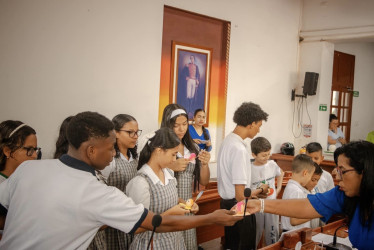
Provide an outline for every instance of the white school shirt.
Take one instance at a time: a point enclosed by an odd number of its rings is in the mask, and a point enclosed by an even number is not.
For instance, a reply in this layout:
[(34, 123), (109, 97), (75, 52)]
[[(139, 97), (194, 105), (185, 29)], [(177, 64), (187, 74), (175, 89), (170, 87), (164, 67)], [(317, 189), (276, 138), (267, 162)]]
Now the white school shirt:
[(281, 175), (281, 170), (279, 166), (273, 160), (269, 160), (266, 164), (260, 166), (256, 165), (254, 165), (253, 161), (251, 164), (251, 177), (252, 175), (251, 184), (251, 189), (255, 189), (259, 187), (263, 184), (268, 184), (269, 186), (269, 191), (273, 193), (266, 198), (269, 199), (276, 199), (276, 195), (275, 178)]
[[(149, 209), (150, 203), (150, 196), (151, 194), (149, 189), (149, 185), (147, 181), (144, 177), (140, 176), (136, 176), (130, 180), (126, 187), (126, 194), (133, 199), (136, 204), (143, 204), (145, 208)], [(166, 186), (170, 180), (174, 179), (174, 176), (171, 175), (166, 168), (162, 169), (164, 173), (165, 181), (164, 185), (148, 164), (145, 164), (137, 173), (142, 173), (148, 176), (154, 184), (158, 183), (163, 186)]]
[[(282, 199), (297, 199), (306, 198), (309, 193), (309, 191), (303, 187), (296, 181), (292, 179), (291, 178), (288, 182), (284, 191)], [(290, 223), (290, 217), (282, 216), (281, 217), (281, 224), (283, 229), (286, 230), (290, 230), (299, 229), (305, 227), (306, 227), (310, 228), (310, 226), (311, 228), (310, 221), (304, 223), (296, 226), (292, 226)]]
[(333, 179), (331, 174), (328, 172), (324, 170), (315, 188), (316, 193), (323, 193), (332, 189), (335, 187)]
[(245, 141), (238, 135), (232, 132), (225, 138), (221, 146), (218, 154), (217, 163), (217, 177), (218, 193), (222, 199), (231, 199), (235, 198), (235, 185), (244, 185), (249, 188), (251, 181), (251, 168), (250, 155), (247, 150)]
[(0, 184), (0, 210), (8, 209), (3, 237), (0, 243), (0, 249), (87, 249), (100, 227), (106, 225), (128, 233), (136, 230), (144, 220), (148, 212), (142, 205), (137, 205), (121, 191), (114, 187), (110, 187), (98, 181), (93, 168), (85, 163), (64, 154), (60, 159), (51, 160), (27, 161), (21, 164), (7, 181)]

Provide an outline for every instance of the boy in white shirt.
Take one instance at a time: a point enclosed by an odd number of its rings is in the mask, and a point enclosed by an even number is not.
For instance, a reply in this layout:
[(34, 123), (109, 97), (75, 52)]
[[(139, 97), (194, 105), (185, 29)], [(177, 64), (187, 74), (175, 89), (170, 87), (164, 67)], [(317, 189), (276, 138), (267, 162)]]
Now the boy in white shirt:
[[(294, 159), (292, 163), (292, 178), (288, 182), (286, 187), (284, 191), (282, 199), (295, 199), (306, 198), (309, 191), (303, 187), (311, 180), (311, 178), (315, 170), (314, 162), (312, 161), (311, 157), (303, 154), (298, 154)], [(297, 229), (305, 227), (310, 227), (310, 219), (301, 219), (293, 218), (282, 216), (281, 221), (283, 232), (286, 231)]]
[[(269, 186), (268, 193), (265, 197), (267, 199), (276, 199), (277, 195), (281, 191), (284, 172), (280, 168), (273, 160), (269, 160), (271, 153), (271, 144), (265, 137), (258, 137), (251, 141), (251, 149), (254, 160), (251, 165), (251, 189), (258, 189), (262, 184), (266, 184)], [(264, 231), (264, 236), (266, 245), (272, 244), (278, 241), (279, 237), (279, 216), (275, 214), (261, 213), (256, 213), (256, 246), (259, 242)], [(277, 180), (277, 187), (275, 190), (275, 180)]]
[[(322, 174), (315, 188), (316, 193), (323, 193), (330, 190), (334, 188), (334, 182), (331, 174), (328, 172), (322, 169)], [(317, 142), (310, 142), (306, 147), (306, 155), (310, 156), (314, 162), (320, 165), (323, 160), (324, 160), (324, 156), (322, 154), (322, 146)]]
[[(237, 202), (245, 199), (244, 194), (245, 188), (250, 188), (251, 178), (251, 165), (249, 152), (247, 151), (245, 139), (254, 137), (260, 130), (263, 121), (267, 120), (268, 114), (263, 111), (259, 105), (249, 102), (245, 102), (235, 111), (233, 120), (237, 124), (233, 132), (226, 136), (219, 150), (217, 161), (217, 176), (218, 192), (221, 198), (220, 207), (224, 209), (231, 209)], [(229, 249), (233, 250), (242, 249), (256, 249), (256, 228), (255, 215), (246, 216), (243, 220), (230, 227), (225, 227), (225, 242), (224, 249)], [(262, 185), (260, 189), (252, 190), (252, 196), (255, 196), (262, 192), (267, 194), (267, 185)]]
[[(322, 168), (316, 163), (315, 164), (315, 171), (311, 179), (307, 184), (305, 187), (311, 194), (316, 194), (316, 192), (315, 188), (320, 179), (323, 172)], [(311, 228), (321, 227), (323, 222), (319, 219), (321, 218), (317, 218), (310, 220), (311, 226)]]

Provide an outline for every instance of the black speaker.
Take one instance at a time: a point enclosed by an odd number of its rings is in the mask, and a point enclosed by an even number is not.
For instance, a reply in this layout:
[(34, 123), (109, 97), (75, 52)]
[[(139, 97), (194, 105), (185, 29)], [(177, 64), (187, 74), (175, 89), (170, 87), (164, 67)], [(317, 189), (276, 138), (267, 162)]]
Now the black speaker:
[(316, 92), (319, 75), (318, 73), (310, 72), (306, 72), (305, 75), (304, 85), (303, 90), (303, 94), (306, 95), (316, 95)]

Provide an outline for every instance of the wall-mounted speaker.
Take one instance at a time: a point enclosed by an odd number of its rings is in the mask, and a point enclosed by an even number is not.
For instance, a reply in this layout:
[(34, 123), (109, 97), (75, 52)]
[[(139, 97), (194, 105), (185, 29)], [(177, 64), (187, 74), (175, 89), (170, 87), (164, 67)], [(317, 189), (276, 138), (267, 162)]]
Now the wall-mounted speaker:
[(303, 94), (306, 95), (316, 95), (317, 86), (319, 75), (318, 73), (312, 72), (306, 72), (305, 75), (304, 85), (303, 90)]

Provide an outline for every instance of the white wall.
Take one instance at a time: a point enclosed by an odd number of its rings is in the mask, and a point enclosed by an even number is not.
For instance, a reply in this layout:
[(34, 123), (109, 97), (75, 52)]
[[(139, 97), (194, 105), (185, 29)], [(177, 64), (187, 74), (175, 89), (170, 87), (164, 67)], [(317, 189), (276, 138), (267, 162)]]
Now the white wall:
[(351, 43), (347, 44), (335, 44), (335, 50), (350, 54), (355, 55), (354, 89), (354, 90), (359, 91), (359, 97), (353, 97), (353, 103), (351, 125), (351, 140), (367, 139), (365, 138), (369, 132), (374, 130), (374, 116), (371, 108), (374, 107), (374, 70), (374, 43)]
[[(306, 43), (301, 43), (300, 50), (300, 62), (299, 85), (297, 91), (300, 95), (302, 92), (302, 87), (304, 84), (305, 73), (306, 71), (319, 73), (319, 79), (318, 81), (316, 95), (312, 96), (308, 96), (304, 101), (308, 103), (304, 107), (304, 114), (302, 118), (303, 124), (309, 124), (309, 117), (306, 112), (309, 112), (312, 128), (312, 136), (307, 138), (302, 135), (295, 140), (296, 153), (299, 152), (300, 148), (308, 143), (315, 141), (320, 143), (322, 147), (326, 150), (327, 144), (327, 139), (331, 92), (331, 83), (333, 66), (334, 50), (334, 44), (326, 42), (308, 42)], [(327, 111), (319, 111), (319, 104), (323, 104), (327, 105)]]
[[(374, 93), (373, 76), (373, 43), (368, 43), (368, 41), (374, 42), (374, 1), (368, 0), (362, 0), (358, 1), (350, 0), (325, 0), (317, 1), (303, 0), (302, 25), (300, 35), (305, 39), (302, 46), (308, 51), (313, 50), (312, 47), (324, 41), (329, 42), (333, 47), (323, 49), (325, 56), (323, 63), (318, 64), (323, 72), (327, 73), (327, 76), (321, 72), (320, 76), (330, 80), (326, 84), (324, 92), (319, 91), (319, 95), (329, 93), (330, 95), (331, 87), (331, 78), (333, 50), (336, 50), (356, 55), (355, 76), (355, 90), (360, 90), (360, 97), (353, 99), (353, 106), (351, 134), (351, 140), (366, 138), (366, 134), (374, 128), (373, 116), (363, 111), (367, 107), (373, 107), (373, 100), (369, 97)], [(300, 59), (300, 65), (307, 61), (307, 65), (314, 60), (319, 61), (320, 57), (320, 53), (309, 53), (305, 58), (301, 52)], [(321, 117), (322, 112), (317, 112), (320, 118), (316, 121), (319, 127), (328, 127), (328, 119)], [(328, 104), (328, 111), (331, 96), (317, 96), (319, 104)], [(325, 147), (323, 138), (318, 131), (317, 140)], [(299, 146), (303, 144), (298, 140)], [(304, 74), (301, 69), (300, 75)], [(323, 131), (320, 130), (323, 136)]]
[(87, 110), (97, 111), (111, 118), (118, 113), (129, 113), (135, 116), (144, 132), (157, 128), (163, 13), (164, 4), (222, 19), (232, 21), (226, 127), (226, 134), (233, 129), (232, 114), (242, 101), (252, 101), (260, 104), (269, 114), (269, 121), (263, 125), (261, 135), (268, 137), (276, 149), (282, 142), (291, 140), (291, 112), (290, 89), (296, 85), (297, 69), (298, 30), (301, 6), (299, 1), (291, 0), (279, 1), (243, 0), (234, 2), (225, 0), (191, 1), (165, 1), (159, 0), (137, 1), (66, 1), (26, 0), (22, 1), (0, 1), (0, 81), (1, 85), (0, 100), (0, 120), (11, 119), (19, 119), (33, 126), (38, 134), (39, 144), (43, 149), (45, 159), (52, 156), (59, 125), (66, 116)]
[(357, 28), (374, 25), (374, 17), (373, 13), (374, 9), (374, 1), (370, 0), (303, 0), (302, 30), (303, 31), (309, 31), (328, 30), (350, 28)]

